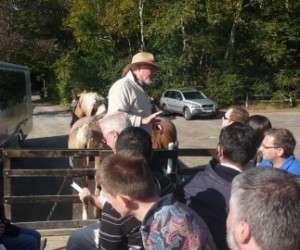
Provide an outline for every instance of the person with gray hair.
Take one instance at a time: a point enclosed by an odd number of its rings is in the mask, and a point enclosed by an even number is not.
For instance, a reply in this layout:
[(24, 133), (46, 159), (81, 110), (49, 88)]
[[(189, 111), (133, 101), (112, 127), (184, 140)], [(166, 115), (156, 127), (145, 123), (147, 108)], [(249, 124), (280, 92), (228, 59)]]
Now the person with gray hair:
[(295, 158), (294, 154), (294, 150), (296, 145), (296, 141), (293, 135), (289, 130), (282, 128), (273, 128), (266, 131), (265, 136), (261, 144), (260, 149), (263, 156), (263, 160), (260, 164), (261, 166), (278, 168), (293, 174), (300, 176), (300, 162)]
[(235, 177), (232, 184), (232, 189), (230, 201), (230, 210), (227, 219), (227, 241), (231, 250), (242, 250), (246, 249), (257, 250), (293, 250), (300, 249), (300, 236), (299, 232), (300, 224), (300, 178), (278, 169), (271, 168), (257, 167), (245, 171)]
[(116, 113), (108, 114), (103, 118), (99, 120), (99, 125), (100, 125), (105, 142), (114, 152), (115, 150), (115, 146), (116, 140), (117, 140), (120, 133), (126, 128), (131, 126), (131, 123), (127, 115), (123, 112), (114, 112)]

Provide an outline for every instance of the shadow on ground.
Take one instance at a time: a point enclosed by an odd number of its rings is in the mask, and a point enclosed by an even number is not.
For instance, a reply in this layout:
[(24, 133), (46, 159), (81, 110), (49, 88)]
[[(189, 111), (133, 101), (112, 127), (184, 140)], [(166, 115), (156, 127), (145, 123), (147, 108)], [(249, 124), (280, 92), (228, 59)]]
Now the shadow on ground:
[(26, 149), (43, 148), (59, 148), (66, 149), (68, 146), (68, 135), (61, 135), (63, 136), (58, 136), (46, 137), (38, 138), (26, 139), (22, 144), (22, 148)]

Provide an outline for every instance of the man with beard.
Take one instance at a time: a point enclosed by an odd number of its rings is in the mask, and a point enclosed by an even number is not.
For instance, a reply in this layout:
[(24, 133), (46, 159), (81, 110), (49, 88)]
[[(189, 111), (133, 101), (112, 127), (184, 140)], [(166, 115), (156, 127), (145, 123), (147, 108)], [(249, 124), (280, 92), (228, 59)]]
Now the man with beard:
[(151, 133), (152, 125), (156, 118), (162, 111), (151, 114), (151, 103), (147, 93), (147, 89), (151, 83), (152, 76), (160, 69), (154, 61), (154, 57), (151, 53), (141, 52), (133, 56), (131, 64), (127, 65), (124, 69), (122, 74), (122, 78), (113, 84), (109, 91), (108, 100), (108, 114), (118, 111), (125, 112), (128, 116), (133, 126), (144, 128), (149, 134)]

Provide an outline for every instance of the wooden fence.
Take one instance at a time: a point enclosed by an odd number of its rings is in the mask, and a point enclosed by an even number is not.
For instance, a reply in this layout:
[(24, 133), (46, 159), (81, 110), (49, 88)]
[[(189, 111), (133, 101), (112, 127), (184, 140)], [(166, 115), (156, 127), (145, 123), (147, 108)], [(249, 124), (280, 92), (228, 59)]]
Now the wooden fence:
[[(16, 196), (12, 195), (12, 187), (11, 182), (12, 178), (37, 177), (78, 177), (87, 176), (94, 177), (95, 173), (95, 169), (91, 168), (85, 169), (81, 169), (75, 168), (71, 169), (67, 167), (63, 169), (30, 169), (30, 167), (19, 169), (12, 169), (12, 159), (29, 158), (64, 158), (89, 156), (91, 157), (100, 156), (100, 160), (113, 153), (111, 150), (94, 150), (50, 149), (34, 149), (30, 150), (24, 149), (20, 150), (12, 149), (0, 149), (1, 157), (3, 164), (3, 202), (5, 213), (7, 218), (11, 218), (12, 204), (29, 203), (40, 203), (51, 202), (56, 203), (63, 202), (67, 202), (80, 204), (81, 202), (77, 194), (69, 195), (36, 195)], [(170, 178), (175, 182), (178, 180), (178, 176), (189, 175), (198, 170), (192, 169), (183, 169), (179, 168), (177, 163), (178, 157), (183, 156), (193, 157), (198, 156), (212, 156), (215, 149), (199, 149), (183, 148), (185, 149), (163, 150), (156, 150), (160, 158), (172, 160), (171, 172), (169, 174)], [(83, 221), (79, 219), (77, 220), (55, 221), (44, 221), (17, 223), (18, 225), (22, 225), (40, 229), (59, 228), (77, 228), (87, 224), (91, 223), (91, 220)]]

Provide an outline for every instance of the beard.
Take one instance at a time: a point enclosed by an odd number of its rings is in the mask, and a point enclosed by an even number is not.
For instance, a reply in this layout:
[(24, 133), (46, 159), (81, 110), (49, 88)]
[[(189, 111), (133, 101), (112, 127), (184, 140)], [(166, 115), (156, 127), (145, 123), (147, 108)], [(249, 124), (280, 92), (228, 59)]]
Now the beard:
[(152, 82), (151, 78), (147, 78), (149, 79), (146, 79), (143, 83), (148, 86), (152, 84)]

